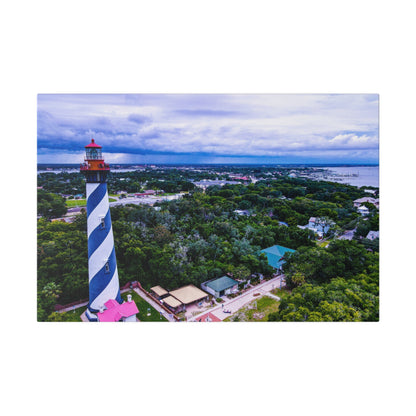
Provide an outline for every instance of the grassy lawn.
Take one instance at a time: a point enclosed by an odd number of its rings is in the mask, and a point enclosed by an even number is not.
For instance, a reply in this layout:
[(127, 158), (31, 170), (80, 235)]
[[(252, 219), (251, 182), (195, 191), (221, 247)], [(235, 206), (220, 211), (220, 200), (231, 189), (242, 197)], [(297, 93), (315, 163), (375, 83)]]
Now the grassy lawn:
[(324, 248), (328, 246), (330, 242), (331, 241), (325, 240), (323, 241), (316, 241), (316, 244), (320, 247)]
[(79, 308), (74, 311), (69, 311), (61, 314), (63, 319), (62, 320), (62, 321), (67, 322), (82, 322), (81, 317), (82, 313), (83, 313), (86, 311), (87, 307), (85, 306), (80, 308)]
[(86, 200), (84, 199), (73, 199), (69, 200), (66, 200), (66, 206), (69, 208), (80, 206), (86, 206)]
[[(268, 314), (272, 312), (276, 312), (278, 310), (280, 302), (275, 299), (265, 296), (260, 298), (253, 301), (249, 304), (242, 308), (233, 315), (225, 319), (224, 321), (229, 321), (234, 322), (238, 321), (245, 322), (256, 322), (267, 321)], [(280, 291), (280, 289), (275, 289), (275, 291)]]
[[(135, 302), (139, 310), (139, 314), (137, 314), (137, 318), (141, 321), (146, 322), (157, 322), (168, 321), (163, 315), (162, 320), (159, 313), (155, 309), (132, 290), (129, 291), (122, 294), (123, 300), (127, 301), (127, 294), (131, 294), (132, 298)], [(83, 307), (75, 309), (75, 312), (71, 310), (72, 311), (65, 312), (58, 315), (59, 321), (66, 322), (82, 322), (80, 317), (82, 313), (84, 313), (87, 307), (83, 305)], [(150, 316), (147, 316), (148, 308), (150, 309)]]
[(270, 291), (270, 293), (271, 293), (281, 298), (282, 298), (288, 293), (289, 293), (286, 289), (282, 289), (276, 288)]
[(84, 307), (77, 308), (77, 309), (62, 313), (57, 312), (52, 315), (54, 319), (47, 320), (54, 322), (82, 322), (81, 318), (80, 317), (85, 311), (87, 307), (88, 306), (82, 306)]
[[(77, 207), (81, 207), (86, 206), (86, 199), (74, 199), (70, 200), (66, 200), (66, 206), (69, 208)], [(109, 202), (113, 202), (118, 201), (116, 200), (118, 199), (109, 197)]]
[[(132, 295), (132, 298), (135, 302), (139, 310), (139, 314), (137, 316), (138, 319), (143, 322), (157, 322), (168, 321), (164, 316), (161, 317), (158, 311), (157, 311), (133, 290), (129, 290), (129, 291), (122, 294), (122, 298), (127, 301), (127, 295), (130, 294)], [(148, 312), (148, 309), (150, 309), (150, 316), (147, 316)]]

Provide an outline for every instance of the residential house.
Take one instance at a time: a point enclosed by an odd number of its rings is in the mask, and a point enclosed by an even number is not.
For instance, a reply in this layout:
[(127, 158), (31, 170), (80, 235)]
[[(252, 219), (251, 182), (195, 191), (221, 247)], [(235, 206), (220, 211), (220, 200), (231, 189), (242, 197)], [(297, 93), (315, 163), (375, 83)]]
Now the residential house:
[(378, 197), (377, 199), (370, 197), (364, 197), (353, 201), (354, 205), (354, 207), (358, 208), (365, 202), (373, 204), (375, 207), (379, 208), (379, 201)]
[(369, 209), (364, 205), (362, 205), (358, 207), (357, 210), (362, 216), (365, 216), (369, 214)]
[(279, 245), (275, 245), (268, 248), (261, 250), (262, 253), (265, 253), (269, 265), (278, 270), (281, 270), (283, 263), (284, 265), (284, 261), (283, 257), (286, 252), (292, 253), (296, 251), (295, 250), (285, 247)]
[(380, 238), (379, 237), (379, 231), (369, 231), (369, 232), (366, 237), (366, 239), (372, 240)]
[(250, 214), (248, 210), (240, 210), (236, 209), (235, 211), (234, 209), (234, 213), (238, 214), (237, 215), (247, 216), (251, 215)]
[(304, 229), (308, 229), (312, 231), (320, 237), (322, 237), (327, 234), (333, 224), (334, 223), (330, 220), (326, 219), (317, 217), (310, 217), (308, 224), (304, 226), (298, 226), (298, 228)]

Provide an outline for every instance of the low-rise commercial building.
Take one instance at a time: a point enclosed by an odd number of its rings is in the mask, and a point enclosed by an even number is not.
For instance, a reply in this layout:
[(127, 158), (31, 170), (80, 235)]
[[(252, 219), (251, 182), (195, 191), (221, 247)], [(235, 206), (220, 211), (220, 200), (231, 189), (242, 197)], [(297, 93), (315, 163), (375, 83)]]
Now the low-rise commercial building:
[(174, 297), (169, 295), (170, 296), (168, 296), (161, 300), (161, 302), (169, 308), (173, 313), (177, 313), (182, 311), (185, 310), (185, 306), (179, 300)]
[(164, 298), (165, 297), (169, 294), (169, 292), (160, 286), (158, 285), (151, 288), (150, 287), (150, 292), (153, 296), (159, 300)]
[(227, 276), (223, 276), (219, 278), (212, 279), (201, 284), (202, 289), (216, 297), (221, 297), (232, 293), (238, 291), (238, 282), (231, 278)]
[[(191, 284), (175, 290), (169, 292), (169, 296), (173, 297), (183, 304), (184, 306), (183, 310), (186, 310), (186, 307), (192, 304), (198, 303), (205, 300), (208, 301), (208, 294), (200, 289)], [(163, 300), (165, 303), (168, 298), (164, 298)]]

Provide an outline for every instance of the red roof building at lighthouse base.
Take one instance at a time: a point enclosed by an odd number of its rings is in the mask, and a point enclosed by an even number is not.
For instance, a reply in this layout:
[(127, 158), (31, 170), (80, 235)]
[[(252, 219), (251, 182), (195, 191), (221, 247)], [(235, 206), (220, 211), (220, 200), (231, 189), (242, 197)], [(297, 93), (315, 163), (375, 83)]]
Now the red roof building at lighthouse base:
[(104, 304), (107, 309), (102, 312), (98, 312), (97, 315), (99, 322), (117, 322), (121, 320), (126, 321), (137, 321), (135, 316), (139, 311), (134, 301), (124, 302), (120, 305), (115, 299), (110, 299)]

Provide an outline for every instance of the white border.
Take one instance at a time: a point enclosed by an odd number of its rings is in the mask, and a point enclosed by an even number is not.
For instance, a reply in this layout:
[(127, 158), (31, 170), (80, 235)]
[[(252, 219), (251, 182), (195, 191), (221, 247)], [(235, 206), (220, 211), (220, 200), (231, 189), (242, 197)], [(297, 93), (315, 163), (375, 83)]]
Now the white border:
[[(410, 2), (334, 1), (174, 1), (139, 2), (75, 1), (68, 3), (41, 0), (9, 2), (1, 6), (2, 69), (3, 159), (3, 193), (2, 214), (7, 242), (6, 272), (2, 277), (6, 284), (3, 294), (3, 374), (7, 382), (2, 406), (14, 415), (40, 410), (43, 415), (130, 412), (160, 414), (264, 414), (271, 412), (287, 414), (356, 415), (385, 413), (406, 414), (413, 409), (411, 383), (406, 380), (415, 373), (413, 325), (414, 270), (409, 261), (413, 255), (414, 217), (406, 214), (412, 205), (413, 184), (407, 182), (415, 153), (413, 133), (415, 82), (414, 40), (416, 31)], [(201, 93), (380, 93), (381, 172), (382, 298), (381, 322), (377, 324), (177, 325), (110, 326), (36, 323), (35, 251), (36, 93), (64, 93), (68, 92)]]

